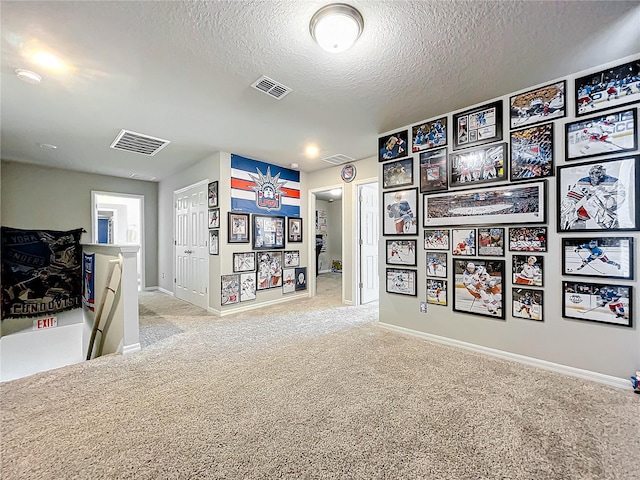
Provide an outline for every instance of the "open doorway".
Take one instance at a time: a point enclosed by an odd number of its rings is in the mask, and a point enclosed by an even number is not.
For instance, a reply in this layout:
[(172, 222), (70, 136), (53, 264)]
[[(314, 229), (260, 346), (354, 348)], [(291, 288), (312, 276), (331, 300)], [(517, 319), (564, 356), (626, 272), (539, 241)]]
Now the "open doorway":
[(129, 245), (140, 245), (137, 255), (137, 274), (138, 290), (143, 289), (145, 284), (144, 275), (144, 197), (141, 195), (127, 194), (108, 192), (92, 191), (92, 242), (96, 244)]
[(332, 298), (341, 303), (344, 299), (343, 272), (343, 192), (342, 185), (312, 192), (315, 204), (315, 247), (312, 272), (315, 276), (315, 295)]

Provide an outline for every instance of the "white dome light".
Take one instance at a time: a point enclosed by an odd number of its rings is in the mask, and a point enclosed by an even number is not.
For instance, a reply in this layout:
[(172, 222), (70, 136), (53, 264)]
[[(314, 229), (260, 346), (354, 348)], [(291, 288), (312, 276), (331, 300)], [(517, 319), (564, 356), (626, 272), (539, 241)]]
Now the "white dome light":
[(18, 78), (23, 81), (28, 83), (35, 84), (41, 84), (42, 77), (36, 73), (32, 71), (23, 69), (15, 69), (15, 73)]
[(310, 31), (312, 36), (320, 46), (325, 50), (332, 53), (339, 53), (344, 51), (351, 47), (361, 34), (364, 26), (363, 18), (358, 10), (346, 4), (330, 4), (317, 11), (313, 16), (310, 22)]

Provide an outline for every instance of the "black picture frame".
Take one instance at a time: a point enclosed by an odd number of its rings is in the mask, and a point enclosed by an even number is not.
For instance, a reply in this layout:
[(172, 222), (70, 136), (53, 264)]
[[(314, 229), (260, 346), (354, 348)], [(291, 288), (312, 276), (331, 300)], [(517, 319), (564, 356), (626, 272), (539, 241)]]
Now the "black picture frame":
[(500, 182), (507, 179), (508, 161), (508, 150), (507, 143), (504, 142), (473, 149), (449, 153), (450, 187), (471, 186), (489, 183)]
[(385, 162), (391, 160), (403, 158), (408, 156), (410, 152), (410, 147), (408, 146), (409, 136), (409, 131), (407, 130), (396, 132), (379, 137), (378, 142), (378, 151), (379, 153), (378, 158), (379, 162)]
[(248, 272), (252, 272), (256, 270), (256, 257), (255, 252), (233, 252), (233, 272), (236, 273)]
[(411, 188), (409, 189), (389, 191), (383, 192), (383, 219), (382, 223), (383, 227), (383, 236), (396, 235), (418, 235), (418, 188)]
[(496, 142), (502, 140), (503, 136), (502, 119), (502, 99), (461, 112), (453, 114), (453, 150), (454, 150)]
[(537, 252), (542, 253), (547, 252), (547, 247), (548, 231), (546, 226), (525, 226), (521, 227), (509, 227), (508, 232), (509, 252)]
[(412, 127), (412, 150), (414, 153), (435, 148), (447, 146), (447, 116), (430, 121), (428, 121), (417, 124)]
[(386, 264), (390, 265), (411, 266), (417, 266), (416, 239), (386, 239)]
[(477, 229), (478, 256), (492, 256), (501, 257), (505, 255), (505, 228), (501, 227), (482, 227)]
[(209, 183), (208, 184), (207, 190), (208, 194), (208, 208), (218, 207), (218, 181), (214, 181)]
[(515, 287), (512, 290), (512, 317), (531, 320), (542, 322), (544, 321), (544, 291), (535, 289)]
[(440, 251), (426, 251), (426, 277), (447, 278), (448, 275), (447, 254), (448, 253)]
[(218, 208), (210, 208), (208, 211), (208, 227), (209, 229), (220, 228), (220, 209)]
[(633, 324), (634, 311), (633, 304), (633, 287), (628, 285), (619, 285), (607, 283), (593, 283), (581, 281), (562, 281), (563, 298), (562, 303), (562, 317), (566, 318), (632, 328)]
[(228, 212), (228, 243), (250, 243), (250, 215), (247, 213), (242, 213)]
[(539, 87), (511, 96), (509, 100), (510, 110), (510, 128), (515, 129), (565, 117), (566, 115), (566, 80), (562, 80), (554, 83)]
[(209, 254), (212, 255), (218, 255), (219, 253), (219, 230), (209, 230)]
[(282, 286), (282, 251), (263, 251), (256, 254), (256, 289), (259, 291)]
[(634, 88), (640, 73), (640, 60), (635, 60), (588, 74), (575, 79), (575, 107), (576, 117), (578, 117), (635, 103), (640, 102), (640, 90)]
[(638, 149), (638, 139), (637, 112), (636, 107), (618, 112), (611, 112), (567, 123), (565, 127), (565, 160), (571, 160), (582, 159), (605, 155), (634, 151)]
[[(455, 311), (505, 320), (505, 310), (502, 303), (502, 294), (505, 276), (505, 260), (466, 258), (453, 260), (453, 276), (454, 280), (453, 297), (453, 310)], [(471, 273), (471, 266), (473, 266), (473, 273)]]
[(413, 157), (411, 157), (385, 163), (382, 166), (383, 189), (387, 189), (413, 185), (414, 181), (413, 176)]
[(303, 219), (296, 217), (287, 217), (287, 242), (292, 243), (303, 243)]
[(450, 248), (450, 229), (424, 229), (424, 250), (441, 250), (448, 251)]
[(435, 278), (428, 278), (426, 283), (427, 287), (427, 303), (435, 305), (448, 306), (447, 296), (448, 297), (447, 287), (448, 281), (443, 279)]
[(385, 283), (386, 292), (388, 293), (411, 296), (417, 296), (417, 270), (394, 268), (386, 268), (386, 279)]
[(285, 216), (277, 216), (257, 214), (252, 214), (252, 244), (253, 250), (285, 249)]
[(540, 255), (529, 254), (525, 255), (512, 255), (512, 283), (514, 287), (522, 287), (526, 286), (531, 287), (544, 287), (544, 256)]
[(295, 291), (302, 291), (307, 290), (307, 267), (296, 267), (295, 270), (295, 277), (296, 281), (295, 286)]
[(554, 150), (554, 123), (546, 123), (511, 132), (510, 137), (511, 148), (510, 149), (510, 179), (512, 182), (523, 181), (530, 181), (537, 178), (543, 178), (555, 175)]
[(598, 277), (632, 280), (634, 279), (634, 237), (628, 237), (608, 236), (606, 237), (593, 236), (589, 237), (562, 237), (562, 274), (567, 276)]
[(632, 155), (602, 160), (573, 164), (557, 167), (557, 199), (558, 205), (557, 232), (636, 231), (640, 228), (640, 209), (637, 202), (640, 191), (640, 155)]
[(452, 230), (451, 239), (452, 254), (455, 256), (477, 256), (477, 243), (476, 228), (457, 228)]
[(427, 193), (441, 191), (446, 191), (448, 187), (447, 147), (425, 151), (420, 153), (419, 161), (420, 181), (420, 193)]

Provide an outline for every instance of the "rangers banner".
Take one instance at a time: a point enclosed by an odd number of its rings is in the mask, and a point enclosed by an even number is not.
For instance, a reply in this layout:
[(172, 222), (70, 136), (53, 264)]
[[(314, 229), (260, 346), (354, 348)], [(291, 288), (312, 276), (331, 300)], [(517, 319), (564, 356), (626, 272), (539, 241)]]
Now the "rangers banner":
[(235, 212), (270, 213), (291, 217), (300, 217), (300, 172), (231, 154), (231, 210)]
[(58, 312), (81, 307), (82, 273), (82, 253), (80, 243), (82, 229), (67, 231), (39, 230), (24, 230), (6, 227), (1, 227), (2, 278), (2, 320), (9, 318), (19, 318), (48, 315)]

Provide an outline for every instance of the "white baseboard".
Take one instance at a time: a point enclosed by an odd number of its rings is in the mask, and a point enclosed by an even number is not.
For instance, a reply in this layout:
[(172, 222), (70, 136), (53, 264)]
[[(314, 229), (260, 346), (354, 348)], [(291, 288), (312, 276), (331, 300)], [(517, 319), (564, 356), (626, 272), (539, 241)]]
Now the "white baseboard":
[(543, 360), (487, 347), (440, 336), (414, 330), (381, 322), (379, 322), (379, 327), (389, 330), (429, 340), (446, 345), (453, 346), (505, 359), (575, 377), (623, 389), (633, 389), (630, 381), (626, 379), (603, 374)]
[(174, 296), (174, 293), (171, 291), (170, 291), (158, 286), (159, 287), (156, 287), (157, 290), (165, 294), (170, 296)]
[(141, 347), (140, 343), (136, 343), (129, 345), (123, 346), (122, 351), (122, 355), (126, 355), (134, 353), (141, 351)]
[(308, 290), (305, 294), (290, 295), (269, 301), (258, 303), (251, 303), (241, 304), (237, 307), (232, 309), (219, 310), (209, 307), (206, 309), (210, 312), (218, 316), (222, 316), (222, 317), (237, 313), (254, 310), (299, 299), (309, 297)]

